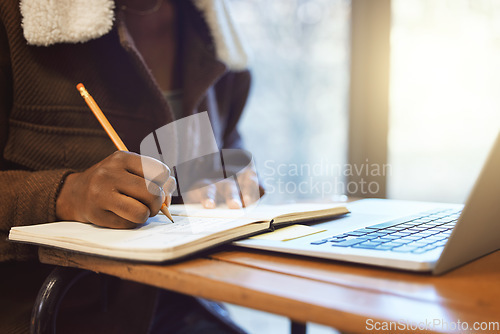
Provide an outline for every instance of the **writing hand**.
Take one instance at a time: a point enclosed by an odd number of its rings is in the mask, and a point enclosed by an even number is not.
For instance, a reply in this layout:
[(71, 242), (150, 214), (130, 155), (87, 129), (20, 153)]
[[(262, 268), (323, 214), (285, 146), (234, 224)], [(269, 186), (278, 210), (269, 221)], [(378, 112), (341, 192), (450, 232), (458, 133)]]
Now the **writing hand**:
[(175, 188), (175, 179), (170, 176), (170, 170), (166, 165), (155, 159), (129, 152), (117, 151), (98, 163), (83, 172), (71, 174), (67, 177), (56, 202), (56, 214), (59, 220), (68, 220), (92, 223), (99, 226), (113, 228), (133, 228), (146, 222), (148, 218), (157, 215), (163, 203), (170, 204), (171, 194)]

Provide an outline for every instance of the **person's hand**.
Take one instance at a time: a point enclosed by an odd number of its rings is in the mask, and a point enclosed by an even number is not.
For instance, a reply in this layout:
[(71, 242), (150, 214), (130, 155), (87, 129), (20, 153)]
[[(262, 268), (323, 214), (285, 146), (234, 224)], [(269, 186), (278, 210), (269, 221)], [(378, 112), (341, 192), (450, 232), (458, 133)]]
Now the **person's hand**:
[(256, 173), (253, 168), (247, 168), (236, 175), (237, 184), (234, 178), (228, 178), (218, 182), (211, 179), (205, 179), (198, 182), (183, 197), (185, 203), (201, 203), (204, 208), (209, 209), (215, 208), (218, 203), (225, 203), (229, 209), (240, 209), (256, 202), (264, 193), (263, 188), (260, 187)]
[(70, 174), (65, 181), (56, 202), (56, 214), (58, 219), (92, 223), (99, 226), (113, 228), (133, 228), (146, 222), (148, 218), (156, 215), (164, 202), (169, 206), (171, 198), (171, 194), (175, 188), (175, 179), (170, 176), (170, 170), (166, 165), (155, 159), (129, 152), (117, 151), (100, 162), (81, 173)]

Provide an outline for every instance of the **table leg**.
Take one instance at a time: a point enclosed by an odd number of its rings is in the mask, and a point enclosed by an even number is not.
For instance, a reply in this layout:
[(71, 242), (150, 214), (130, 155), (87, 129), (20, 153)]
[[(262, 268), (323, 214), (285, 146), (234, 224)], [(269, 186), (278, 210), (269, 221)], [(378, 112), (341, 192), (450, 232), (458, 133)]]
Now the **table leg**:
[(306, 334), (306, 324), (293, 321), (291, 321), (291, 334)]

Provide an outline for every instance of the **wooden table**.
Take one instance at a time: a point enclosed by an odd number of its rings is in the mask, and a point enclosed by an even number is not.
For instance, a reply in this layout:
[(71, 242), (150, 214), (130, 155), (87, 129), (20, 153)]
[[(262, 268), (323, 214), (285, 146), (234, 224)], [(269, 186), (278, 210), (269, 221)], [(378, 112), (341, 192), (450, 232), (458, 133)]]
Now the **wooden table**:
[[(392, 325), (387, 322), (401, 322), (405, 328), (399, 327), (391, 332), (424, 332), (408, 326), (427, 326), (425, 332), (464, 333), (464, 321), (471, 327), (476, 322), (487, 322), (479, 325), (500, 326), (500, 252), (493, 253), (437, 278), (428, 274), (419, 274), (337, 262), (246, 250), (227, 246), (221, 250), (182, 262), (164, 265), (138, 264), (46, 248), (40, 248), (39, 255), (41, 262), (55, 265), (81, 268), (184, 293), (239, 305), (285, 316), (298, 323), (313, 322), (333, 327), (345, 332), (356, 333), (387, 333), (388, 331), (374, 329)], [(500, 333), (500, 327), (488, 330), (470, 331), (478, 333)]]

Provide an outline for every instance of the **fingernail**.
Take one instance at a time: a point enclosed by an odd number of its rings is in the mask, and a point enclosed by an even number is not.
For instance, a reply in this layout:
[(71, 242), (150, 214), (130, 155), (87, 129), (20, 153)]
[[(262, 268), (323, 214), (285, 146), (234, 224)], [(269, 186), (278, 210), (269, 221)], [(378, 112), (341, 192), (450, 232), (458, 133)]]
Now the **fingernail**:
[(207, 199), (203, 201), (203, 207), (208, 209), (212, 209), (215, 208), (216, 204), (215, 206), (215, 201), (211, 199)]
[(228, 207), (231, 209), (238, 209), (242, 208), (242, 206), (241, 202), (235, 199), (231, 199), (233, 200), (228, 201)]
[(251, 196), (247, 195), (245, 195), (243, 196), (243, 200), (246, 206), (247, 205), (248, 205), (252, 203), (253, 202)]

